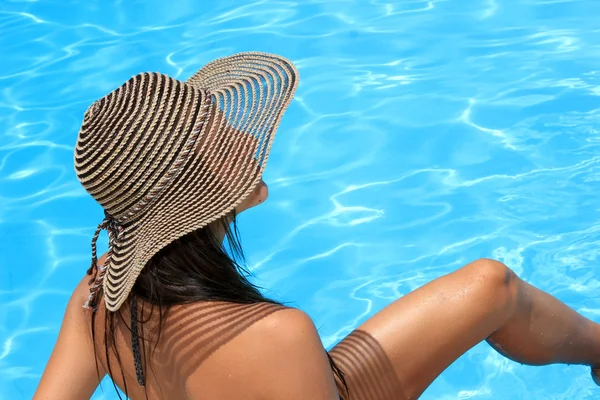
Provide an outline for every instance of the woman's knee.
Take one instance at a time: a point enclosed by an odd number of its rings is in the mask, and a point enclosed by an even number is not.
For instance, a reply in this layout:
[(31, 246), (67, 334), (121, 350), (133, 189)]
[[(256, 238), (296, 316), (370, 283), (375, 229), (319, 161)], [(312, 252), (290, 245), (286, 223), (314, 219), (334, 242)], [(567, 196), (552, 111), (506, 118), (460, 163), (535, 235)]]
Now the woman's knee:
[(479, 293), (483, 301), (490, 301), (495, 306), (511, 308), (515, 306), (517, 299), (519, 287), (519, 278), (511, 269), (501, 262), (496, 260), (485, 258), (481, 258), (463, 267), (468, 269), (475, 283), (480, 286)]

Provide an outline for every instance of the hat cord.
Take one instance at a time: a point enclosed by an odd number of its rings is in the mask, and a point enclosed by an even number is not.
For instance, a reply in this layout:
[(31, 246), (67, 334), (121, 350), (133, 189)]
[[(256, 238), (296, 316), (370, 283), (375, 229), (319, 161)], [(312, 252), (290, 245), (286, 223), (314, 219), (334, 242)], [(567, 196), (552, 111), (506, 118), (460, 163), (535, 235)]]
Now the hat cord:
[[(96, 230), (92, 239), (92, 262), (90, 267), (87, 272), (91, 277), (87, 285), (91, 285), (90, 290), (90, 294), (86, 302), (83, 307), (97, 312), (97, 300), (102, 290), (104, 278), (109, 264), (112, 258), (114, 246), (123, 233), (123, 228), (117, 219), (105, 210), (105, 217)], [(97, 266), (97, 255), (96, 242), (102, 229), (107, 229), (109, 240), (108, 252), (103, 266)]]
[(145, 381), (144, 374), (142, 368), (142, 364), (140, 348), (139, 340), (138, 325), (138, 320), (137, 299), (134, 294), (131, 303), (131, 326), (132, 348), (133, 356), (136, 372), (137, 381), (141, 386), (145, 386)]

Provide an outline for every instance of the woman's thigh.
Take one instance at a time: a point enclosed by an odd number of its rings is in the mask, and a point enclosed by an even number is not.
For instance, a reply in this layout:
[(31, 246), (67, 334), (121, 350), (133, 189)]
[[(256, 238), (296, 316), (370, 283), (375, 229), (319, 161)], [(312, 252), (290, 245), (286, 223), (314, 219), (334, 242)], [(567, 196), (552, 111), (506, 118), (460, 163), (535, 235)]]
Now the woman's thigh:
[(406, 295), (392, 303), (369, 319), (331, 349), (330, 354), (344, 374), (351, 393), (345, 393), (340, 387), (340, 392), (346, 400), (390, 400), (418, 398), (437, 376), (466, 351), (489, 336), (509, 318), (516, 295), (515, 275), (503, 264), (493, 260), (483, 259), (471, 263), (453, 273), (441, 277)]

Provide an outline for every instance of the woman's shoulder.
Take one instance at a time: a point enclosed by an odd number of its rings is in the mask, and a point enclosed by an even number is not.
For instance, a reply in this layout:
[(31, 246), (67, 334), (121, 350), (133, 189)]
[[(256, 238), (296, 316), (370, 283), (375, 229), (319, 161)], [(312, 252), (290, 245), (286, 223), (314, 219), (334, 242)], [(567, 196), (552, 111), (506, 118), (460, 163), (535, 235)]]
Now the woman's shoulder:
[(241, 336), (255, 342), (277, 335), (288, 335), (297, 328), (304, 328), (312, 322), (308, 314), (299, 309), (269, 302), (261, 302), (250, 304), (244, 304), (220, 301), (205, 301), (179, 305), (172, 307), (165, 322), (165, 333), (171, 337), (184, 337), (188, 343), (196, 343), (202, 347), (205, 352), (212, 352)]
[(210, 326), (215, 329), (221, 327), (236, 327), (236, 331), (243, 329), (260, 322), (261, 325), (275, 321), (281, 318), (288, 318), (292, 315), (306, 314), (298, 309), (271, 302), (259, 302), (248, 304), (223, 301), (216, 301), (210, 300), (176, 305), (171, 307), (168, 314), (167, 324), (172, 325), (179, 326), (183, 323), (191, 329), (202, 326)]
[(218, 351), (221, 356), (229, 349), (238, 354), (246, 351), (247, 344), (251, 343), (253, 348), (265, 340), (273, 340), (275, 335), (279, 335), (302, 322), (307, 323), (310, 319), (307, 314), (297, 309), (267, 302), (244, 304), (221, 301), (203, 301), (172, 306), (163, 321), (164, 322), (159, 346), (170, 355), (177, 364), (181, 364), (186, 372), (190, 372), (204, 364), (206, 360)]
[(172, 308), (169, 314), (165, 330), (180, 335), (186, 331), (188, 336), (196, 336), (201, 338), (204, 345), (208, 342), (214, 343), (214, 347), (224, 341), (230, 341), (243, 334), (255, 342), (275, 339), (276, 337), (289, 338), (294, 334), (300, 334), (314, 327), (313, 321), (307, 313), (297, 308), (266, 302), (262, 302), (251, 304), (244, 304), (216, 301), (180, 305)]
[(189, 393), (206, 393), (207, 388), (217, 391), (206, 398), (222, 398), (305, 398), (290, 396), (291, 391), (307, 390), (304, 384), (317, 382), (320, 392), (335, 393), (335, 387), (327, 357), (314, 323), (307, 313), (297, 308), (269, 305), (260, 306), (257, 304), (250, 307), (233, 318), (225, 318), (220, 321), (221, 327), (211, 340), (196, 340), (195, 351), (203, 352), (206, 342), (221, 346), (205, 362), (197, 364), (197, 368), (190, 374), (186, 386)]

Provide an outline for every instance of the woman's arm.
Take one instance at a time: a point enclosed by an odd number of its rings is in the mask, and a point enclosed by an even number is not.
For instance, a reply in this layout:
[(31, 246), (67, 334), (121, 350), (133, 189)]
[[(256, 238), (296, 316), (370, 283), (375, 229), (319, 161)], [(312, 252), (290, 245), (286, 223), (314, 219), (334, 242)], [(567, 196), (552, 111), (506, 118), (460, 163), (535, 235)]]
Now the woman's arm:
[(93, 345), (90, 334), (89, 312), (82, 307), (89, 292), (87, 281), (88, 277), (84, 277), (71, 296), (65, 313), (57, 341), (34, 396), (34, 400), (64, 400), (89, 399), (106, 373), (99, 364), (100, 380), (97, 373)]

